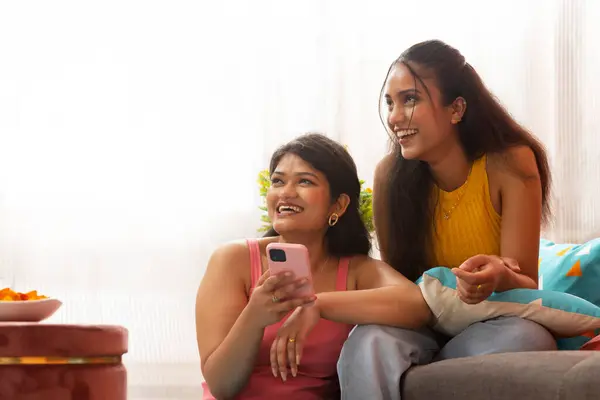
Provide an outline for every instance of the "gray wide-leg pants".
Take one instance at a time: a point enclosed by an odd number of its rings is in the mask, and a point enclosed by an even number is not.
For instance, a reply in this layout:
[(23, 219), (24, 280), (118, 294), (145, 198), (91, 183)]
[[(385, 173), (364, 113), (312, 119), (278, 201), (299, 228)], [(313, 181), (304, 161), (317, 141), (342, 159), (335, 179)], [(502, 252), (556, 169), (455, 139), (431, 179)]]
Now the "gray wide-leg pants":
[(400, 382), (403, 374), (414, 364), (426, 364), (434, 361), (494, 353), (555, 350), (556, 342), (553, 336), (543, 327), (531, 321), (515, 317), (501, 317), (483, 322), (475, 323), (453, 338), (446, 337), (427, 328), (419, 330), (412, 330), (376, 325), (365, 325), (355, 327), (343, 347), (338, 364), (338, 371), (343, 400), (401, 400)]

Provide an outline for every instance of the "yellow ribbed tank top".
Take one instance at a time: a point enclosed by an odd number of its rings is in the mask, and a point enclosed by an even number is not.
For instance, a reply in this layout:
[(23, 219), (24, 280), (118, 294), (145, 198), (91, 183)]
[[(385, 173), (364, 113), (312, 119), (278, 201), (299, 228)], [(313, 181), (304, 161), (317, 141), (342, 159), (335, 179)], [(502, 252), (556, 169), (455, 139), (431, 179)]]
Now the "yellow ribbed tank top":
[(433, 266), (459, 267), (466, 259), (478, 254), (500, 254), (500, 239), (501, 217), (494, 208), (491, 201), (486, 165), (486, 156), (485, 155), (473, 163), (467, 179), (463, 185), (452, 192), (447, 192), (435, 186), (437, 201), (434, 216), (433, 244)]

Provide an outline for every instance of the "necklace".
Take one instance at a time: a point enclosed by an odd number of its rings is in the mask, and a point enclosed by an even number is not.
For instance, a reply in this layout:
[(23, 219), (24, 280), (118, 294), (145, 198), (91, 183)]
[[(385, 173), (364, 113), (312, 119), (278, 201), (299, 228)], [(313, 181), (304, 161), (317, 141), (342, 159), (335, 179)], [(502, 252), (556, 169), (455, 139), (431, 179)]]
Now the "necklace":
[(467, 189), (469, 183), (472, 170), (472, 165), (471, 167), (468, 174), (467, 179), (463, 186), (460, 188), (458, 193), (457, 198), (453, 205), (447, 210), (442, 206), (441, 205), (441, 209), (444, 220), (449, 220), (453, 212), (458, 206), (459, 205), (462, 198)]
[(329, 254), (323, 263), (322, 262), (319, 269), (319, 273), (322, 273), (325, 267), (328, 263), (330, 259), (330, 258)]
[(445, 210), (442, 205), (442, 210), (443, 218), (446, 220), (450, 219), (452, 213), (455, 209), (460, 203), (461, 198), (462, 200), (463, 193), (459, 193), (458, 197), (456, 201), (449, 210)]

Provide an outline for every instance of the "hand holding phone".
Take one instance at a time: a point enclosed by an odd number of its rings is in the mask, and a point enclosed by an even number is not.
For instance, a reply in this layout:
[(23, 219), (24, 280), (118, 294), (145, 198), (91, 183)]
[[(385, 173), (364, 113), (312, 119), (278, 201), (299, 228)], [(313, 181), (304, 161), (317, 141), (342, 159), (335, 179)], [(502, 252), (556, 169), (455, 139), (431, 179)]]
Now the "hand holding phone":
[(293, 273), (296, 279), (306, 278), (308, 283), (297, 289), (294, 293), (295, 297), (309, 296), (314, 295), (314, 291), (308, 250), (305, 246), (300, 244), (280, 243), (269, 243), (266, 249), (270, 274), (273, 275), (283, 272), (289, 271)]

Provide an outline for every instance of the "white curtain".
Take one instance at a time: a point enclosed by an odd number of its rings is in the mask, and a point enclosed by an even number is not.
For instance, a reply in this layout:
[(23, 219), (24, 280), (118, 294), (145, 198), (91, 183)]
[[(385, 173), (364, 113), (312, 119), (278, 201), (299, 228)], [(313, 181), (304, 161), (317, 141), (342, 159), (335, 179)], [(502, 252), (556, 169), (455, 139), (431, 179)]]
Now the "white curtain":
[(319, 130), (349, 146), (363, 177), (370, 183), (374, 166), (386, 148), (386, 135), (380, 123), (377, 108), (379, 92), (387, 68), (403, 49), (418, 41), (437, 37), (459, 48), (509, 110), (545, 142), (553, 164), (555, 222), (544, 235), (557, 240), (582, 241), (598, 233), (600, 210), (595, 206), (600, 176), (599, 158), (600, 94), (600, 3), (595, 0), (503, 1), (374, 1), (368, 2), (326, 1), (122, 1), (86, 2), (64, 1), (0, 2), (0, 280), (21, 290), (33, 288), (64, 300), (64, 307), (48, 322), (121, 324), (130, 329), (130, 351), (125, 359), (129, 369), (132, 398), (198, 398), (200, 377), (195, 339), (194, 296), (212, 249), (226, 241), (255, 235), (260, 225), (256, 176), (276, 146), (305, 131)]

